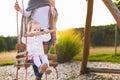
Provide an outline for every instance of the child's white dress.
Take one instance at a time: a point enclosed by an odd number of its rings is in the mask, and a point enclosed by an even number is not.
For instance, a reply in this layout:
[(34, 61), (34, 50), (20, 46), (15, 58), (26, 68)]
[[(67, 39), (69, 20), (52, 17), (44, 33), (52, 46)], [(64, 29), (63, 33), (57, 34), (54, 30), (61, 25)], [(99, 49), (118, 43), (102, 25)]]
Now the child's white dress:
[(50, 33), (46, 34), (30, 37), (27, 37), (27, 39), (23, 38), (22, 37), (22, 42), (26, 44), (27, 44), (28, 58), (30, 60), (35, 56), (39, 56), (40, 57), (46, 54), (44, 54), (43, 42), (46, 42), (50, 40), (51, 38), (51, 37)]
[(47, 58), (47, 55), (44, 54), (43, 42), (46, 42), (50, 40), (51, 38), (51, 37), (50, 33), (46, 34), (30, 37), (27, 37), (27, 39), (23, 38), (22, 41), (25, 43), (26, 42), (28, 54), (28, 60), (33, 60), (36, 66), (38, 67), (41, 65), (40, 58), (42, 61), (42, 63), (48, 63), (49, 65), (49, 62)]

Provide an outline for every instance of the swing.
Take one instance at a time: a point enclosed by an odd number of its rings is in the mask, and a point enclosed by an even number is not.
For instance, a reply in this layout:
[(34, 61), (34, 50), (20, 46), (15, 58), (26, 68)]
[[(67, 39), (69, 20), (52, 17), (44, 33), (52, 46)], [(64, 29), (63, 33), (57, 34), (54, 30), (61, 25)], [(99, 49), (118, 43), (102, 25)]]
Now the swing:
[[(28, 61), (28, 57), (27, 54), (29, 54), (26, 50), (27, 45), (26, 47), (27, 42), (26, 40), (26, 44), (21, 43), (20, 40), (19, 34), (18, 19), (18, 13), (16, 10), (16, 14), (17, 26), (17, 42), (16, 46), (17, 52), (15, 60), (15, 66), (17, 69), (16, 76), (16, 80), (18, 80), (18, 70), (21, 68), (25, 68), (25, 72), (26, 70), (25, 75), (25, 80), (27, 80), (27, 68), (31, 66), (31, 65), (35, 65), (34, 64), (32, 61)], [(48, 58), (50, 66), (54, 68), (56, 72), (56, 76), (58, 79), (58, 73), (57, 68), (58, 62), (57, 61), (56, 46), (56, 41), (54, 41), (54, 54), (48, 54)], [(24, 16), (23, 20), (24, 18), (23, 22), (25, 22), (23, 24), (25, 29), (24, 30), (26, 29), (26, 19)], [(45, 53), (47, 49), (48, 51), (48, 45), (44, 45), (44, 49)], [(24, 4), (23, 0), (22, 1), (22, 7), (24, 12), (24, 5), (23, 2)], [(45, 72), (46, 78), (47, 80), (47, 75), (51, 73), (49, 73)], [(54, 19), (51, 20), (53, 20), (52, 23), (54, 26), (55, 24)], [(18, 0), (15, 1), (18, 3)], [(52, 29), (51, 27), (51, 31), (52, 33)], [(53, 4), (52, 7), (54, 7)], [(44, 33), (43, 31), (42, 33)]]
[[(89, 54), (89, 48), (90, 34), (89, 36), (90, 32), (91, 22), (92, 18), (93, 6), (93, 1), (95, 0), (88, 0), (87, 9), (88, 12), (87, 13), (86, 23), (85, 28), (85, 38), (84, 45), (83, 56), (83, 60), (82, 61), (80, 74), (91, 73), (89, 72), (103, 73), (111, 73), (120, 74), (120, 69), (115, 69), (101, 68), (93, 68), (87, 67), (87, 63)], [(106, 6), (112, 14), (117, 23), (117, 24), (120, 28), (120, 15), (119, 17), (120, 11), (116, 7), (112, 1), (113, 0), (102, 0)]]

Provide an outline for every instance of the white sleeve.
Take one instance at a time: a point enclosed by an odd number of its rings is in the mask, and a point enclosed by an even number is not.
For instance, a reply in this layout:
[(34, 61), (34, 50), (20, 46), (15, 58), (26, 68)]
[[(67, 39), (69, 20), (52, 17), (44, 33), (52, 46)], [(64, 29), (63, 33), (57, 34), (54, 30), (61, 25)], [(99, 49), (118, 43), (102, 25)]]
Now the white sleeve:
[(29, 17), (31, 13), (31, 11), (24, 11), (24, 14), (22, 9), (21, 8), (20, 12), (21, 14), (27, 16), (25, 17)]
[(22, 43), (24, 43), (25, 45), (26, 41), (25, 37), (22, 37)]
[(49, 33), (47, 34), (45, 34), (41, 35), (44, 42), (45, 41), (46, 42), (50, 40), (51, 38), (51, 34)]

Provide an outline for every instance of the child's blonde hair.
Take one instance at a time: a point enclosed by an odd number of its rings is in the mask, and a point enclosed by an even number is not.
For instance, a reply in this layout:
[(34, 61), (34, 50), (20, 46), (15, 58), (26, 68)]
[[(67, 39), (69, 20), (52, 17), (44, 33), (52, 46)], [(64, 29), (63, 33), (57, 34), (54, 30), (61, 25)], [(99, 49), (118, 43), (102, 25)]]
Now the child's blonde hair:
[(41, 27), (39, 22), (35, 21), (36, 20), (33, 20), (29, 21), (28, 25), (27, 32), (30, 32), (33, 26), (32, 25), (32, 24), (37, 25), (39, 25)]

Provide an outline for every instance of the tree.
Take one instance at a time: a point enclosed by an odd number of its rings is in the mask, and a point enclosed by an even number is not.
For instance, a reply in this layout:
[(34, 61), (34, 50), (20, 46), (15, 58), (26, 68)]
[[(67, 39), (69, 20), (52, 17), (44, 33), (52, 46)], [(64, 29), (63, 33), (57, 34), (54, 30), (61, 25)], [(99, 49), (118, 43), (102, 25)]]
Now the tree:
[(114, 0), (115, 5), (117, 6), (120, 11), (120, 0)]
[(7, 48), (6, 50), (8, 51), (16, 49), (15, 48), (16, 42), (16, 40), (17, 42), (16, 37), (11, 37), (7, 36), (9, 37), (5, 37), (5, 40)]
[(6, 44), (4, 38), (5, 37), (0, 36), (0, 51), (2, 51), (6, 50)]

